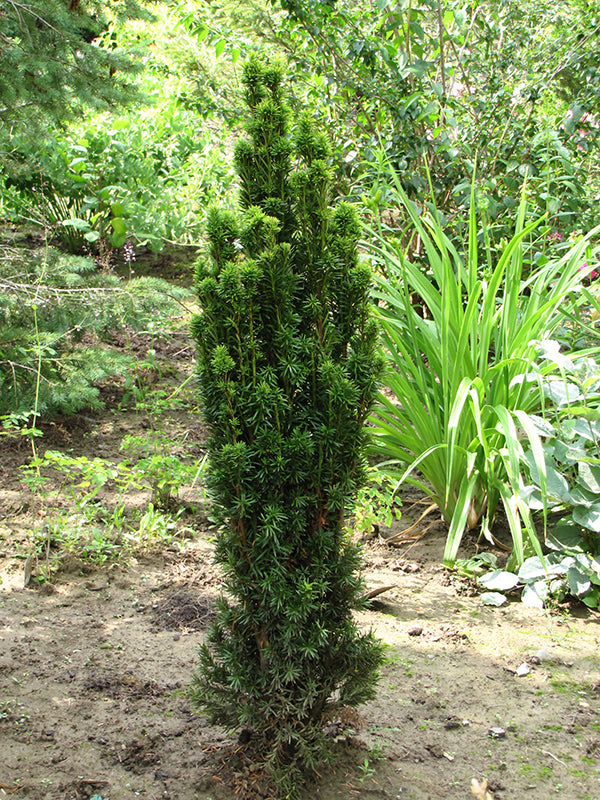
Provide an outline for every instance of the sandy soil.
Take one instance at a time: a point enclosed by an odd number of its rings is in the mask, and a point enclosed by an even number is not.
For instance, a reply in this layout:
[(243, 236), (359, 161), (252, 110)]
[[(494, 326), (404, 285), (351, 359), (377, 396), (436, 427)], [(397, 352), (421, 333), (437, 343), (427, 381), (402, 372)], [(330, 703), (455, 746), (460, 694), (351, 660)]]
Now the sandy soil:
[[(213, 537), (199, 487), (182, 489), (179, 496), (193, 508), (178, 519), (179, 534), (168, 547), (98, 564), (63, 550), (52, 549), (52, 574), (44, 583), (44, 555), (26, 562), (35, 538), (58, 507), (68, 505), (64, 491), (51, 508), (22, 485), (18, 469), (31, 458), (27, 442), (2, 441), (0, 449), (0, 796), (36, 800), (123, 800), (140, 796), (149, 800), (225, 800), (244, 797), (256, 782), (252, 763), (232, 737), (209, 725), (191, 709), (185, 694), (214, 600), (223, 587), (212, 563)], [(400, 798), (404, 800), (472, 799), (471, 780), (487, 781), (492, 798), (508, 800), (598, 800), (600, 796), (600, 671), (598, 615), (576, 607), (548, 614), (513, 603), (501, 609), (485, 607), (471, 587), (440, 567), (445, 531), (440, 522), (423, 537), (394, 547), (377, 539), (365, 543), (365, 572), (368, 588), (390, 586), (359, 619), (390, 645), (376, 701), (360, 709), (362, 722), (353, 736), (335, 741), (339, 760), (306, 790), (306, 798)], [(39, 446), (118, 461), (123, 436), (157, 425), (144, 411), (117, 410), (118, 386), (106, 391), (107, 411), (48, 425)], [(201, 456), (203, 431), (196, 411), (181, 407), (160, 416), (161, 429), (170, 432), (175, 449), (193, 459)], [(172, 361), (182, 344), (170, 342), (158, 356)], [(419, 513), (407, 504), (401, 527)], [(146, 505), (150, 497), (140, 493), (127, 502)], [(225, 768), (224, 753), (237, 753)]]

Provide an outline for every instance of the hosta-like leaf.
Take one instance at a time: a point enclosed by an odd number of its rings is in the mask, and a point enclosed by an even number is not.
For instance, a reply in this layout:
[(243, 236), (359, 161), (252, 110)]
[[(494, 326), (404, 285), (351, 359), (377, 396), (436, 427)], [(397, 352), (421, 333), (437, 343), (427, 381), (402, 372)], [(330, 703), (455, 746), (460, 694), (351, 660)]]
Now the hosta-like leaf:
[(600, 438), (600, 422), (593, 422), (583, 419), (579, 419), (574, 422), (573, 429), (574, 433), (579, 435), (589, 441), (598, 441)]
[(584, 527), (597, 533), (600, 533), (600, 502), (598, 502), (589, 507), (577, 506), (573, 512), (573, 520)]
[(577, 485), (571, 490), (570, 497), (572, 504), (586, 508), (590, 508), (597, 502), (598, 498), (596, 494), (581, 486)]
[(520, 579), (513, 573), (499, 569), (481, 577), (479, 581), (480, 584), (491, 591), (508, 591), (516, 586)]
[(499, 607), (503, 605), (507, 602), (506, 596), (498, 592), (487, 592), (481, 594), (481, 599), (484, 604)]
[[(547, 585), (541, 581), (534, 584), (529, 584), (524, 587), (521, 599), (522, 603), (528, 606), (543, 609), (545, 600), (548, 594)], [(542, 586), (546, 588), (546, 592), (542, 598), (539, 592)]]
[(592, 585), (591, 581), (587, 575), (577, 567), (574, 566), (569, 568), (567, 575), (567, 579), (570, 591), (575, 596), (580, 597), (586, 594), (590, 590)]
[(546, 546), (551, 549), (557, 551), (562, 551), (567, 549), (572, 550), (581, 547), (582, 537), (579, 529), (574, 525), (567, 523), (562, 523), (555, 526), (548, 534), (546, 540)]
[(583, 462), (579, 464), (579, 483), (585, 488), (599, 496), (600, 496), (600, 467)]
[(530, 414), (529, 416), (540, 435), (545, 436), (556, 436), (556, 428), (549, 422), (545, 418), (535, 415)]
[(523, 562), (518, 572), (518, 578), (521, 582), (528, 583), (547, 576), (547, 572), (545, 567), (538, 556), (534, 556), (527, 559)]
[(597, 608), (600, 604), (600, 586), (594, 586), (585, 596), (581, 598), (582, 602), (587, 606), (591, 608)]
[(576, 372), (576, 366), (572, 359), (566, 356), (560, 352), (560, 344), (555, 340), (545, 340), (539, 343), (540, 354), (543, 358), (547, 359), (564, 371), (572, 373)]
[(561, 380), (554, 380), (544, 385), (544, 392), (548, 398), (552, 400), (558, 407), (568, 405), (580, 399), (582, 396), (581, 392), (575, 384), (569, 382), (565, 382)]

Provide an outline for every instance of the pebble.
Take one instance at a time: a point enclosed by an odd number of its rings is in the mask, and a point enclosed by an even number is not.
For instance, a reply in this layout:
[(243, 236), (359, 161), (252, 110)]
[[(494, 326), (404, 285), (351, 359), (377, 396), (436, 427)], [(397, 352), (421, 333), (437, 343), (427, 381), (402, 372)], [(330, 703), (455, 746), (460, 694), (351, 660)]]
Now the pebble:
[(535, 658), (541, 663), (545, 663), (550, 662), (554, 660), (552, 656), (549, 652), (544, 649), (539, 649), (535, 654)]
[(531, 673), (531, 669), (527, 663), (524, 662), (517, 667), (516, 672), (517, 677), (523, 677)]
[(415, 625), (408, 629), (407, 634), (410, 636), (418, 636), (422, 635), (423, 631), (423, 627), (418, 625)]

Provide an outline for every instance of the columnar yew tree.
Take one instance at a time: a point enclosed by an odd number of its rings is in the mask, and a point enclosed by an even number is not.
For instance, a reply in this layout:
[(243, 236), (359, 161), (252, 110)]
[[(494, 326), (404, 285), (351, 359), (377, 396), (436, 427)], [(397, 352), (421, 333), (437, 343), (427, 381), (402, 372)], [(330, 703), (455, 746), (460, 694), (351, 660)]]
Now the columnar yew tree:
[(247, 728), (287, 797), (292, 797), (301, 769), (313, 767), (327, 755), (324, 723), (372, 696), (383, 650), (371, 634), (358, 632), (351, 613), (360, 605), (359, 554), (344, 530), (344, 510), (363, 478), (364, 422), (374, 399), (380, 366), (376, 353), (377, 330), (369, 314), (370, 271), (357, 260), (359, 226), (352, 206), (342, 203), (331, 209), (328, 142), (305, 114), (290, 133), (290, 113), (282, 99), (282, 68), (253, 59), (244, 69), (245, 100), (249, 109), (248, 136), (237, 144), (235, 160), (241, 183), (239, 214), (212, 209), (208, 221), (209, 253), (197, 269), (197, 287), (202, 310), (193, 323), (200, 356), (200, 383), (205, 417), (210, 427), (211, 489), (223, 522), (217, 545), (217, 559), (224, 569), (231, 600), (223, 600), (192, 685), (192, 698), (213, 720), (231, 729)]

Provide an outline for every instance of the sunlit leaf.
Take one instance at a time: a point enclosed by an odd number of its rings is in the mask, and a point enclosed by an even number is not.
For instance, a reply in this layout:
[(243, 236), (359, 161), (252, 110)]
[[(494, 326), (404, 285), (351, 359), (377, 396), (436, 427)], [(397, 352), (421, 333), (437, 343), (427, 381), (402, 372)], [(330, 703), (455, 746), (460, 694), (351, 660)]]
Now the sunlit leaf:
[(571, 594), (579, 597), (585, 595), (592, 587), (591, 581), (587, 575), (577, 567), (570, 567), (567, 573), (567, 580)]
[(478, 582), (487, 589), (491, 591), (508, 591), (516, 586), (520, 579), (513, 573), (498, 569), (481, 577)]
[(481, 594), (480, 598), (484, 604), (499, 607), (503, 605), (507, 602), (506, 596), (498, 592), (486, 592)]

